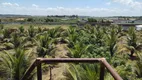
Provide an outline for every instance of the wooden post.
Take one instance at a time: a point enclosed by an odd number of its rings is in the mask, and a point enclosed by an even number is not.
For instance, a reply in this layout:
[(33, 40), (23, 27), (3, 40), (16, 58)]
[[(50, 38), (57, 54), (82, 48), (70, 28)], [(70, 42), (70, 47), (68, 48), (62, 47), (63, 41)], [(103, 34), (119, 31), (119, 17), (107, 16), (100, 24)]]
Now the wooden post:
[(105, 68), (104, 64), (101, 62), (100, 63), (100, 80), (104, 80)]
[(37, 80), (42, 80), (42, 73), (41, 64), (40, 60), (37, 60)]

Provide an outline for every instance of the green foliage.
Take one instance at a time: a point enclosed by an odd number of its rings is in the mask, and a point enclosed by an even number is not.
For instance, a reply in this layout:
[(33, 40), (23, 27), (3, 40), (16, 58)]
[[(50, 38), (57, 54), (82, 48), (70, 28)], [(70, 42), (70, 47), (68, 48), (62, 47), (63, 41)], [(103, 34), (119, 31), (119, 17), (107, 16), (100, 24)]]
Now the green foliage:
[(30, 26), (29, 30), (28, 28), (28, 34), (30, 38), (33, 38), (36, 34), (35, 30), (33, 26)]
[(22, 33), (24, 33), (24, 29), (25, 30), (23, 26), (21, 26), (20, 28), (19, 26), (19, 31)]
[(70, 64), (69, 68), (67, 68), (68, 72), (67, 71), (66, 76), (68, 76), (67, 80), (98, 80), (99, 78), (99, 73), (98, 75), (99, 71), (99, 67), (97, 65), (91, 64), (93, 65), (89, 64), (91, 65), (87, 64), (80, 64), (76, 65), (74, 64)]
[(4, 65), (7, 73), (6, 77), (7, 79), (16, 80), (20, 80), (23, 75), (28, 67), (29, 65), (30, 56), (30, 52), (26, 53), (28, 52), (24, 50), (20, 48), (21, 49), (15, 49), (15, 50), (14, 54), (9, 53), (5, 51), (4, 52), (3, 56), (1, 56), (2, 62), (4, 64), (3, 67)]
[(108, 33), (106, 36), (106, 43), (109, 47), (109, 49), (111, 56), (113, 56), (116, 50), (117, 45), (116, 47), (118, 36), (117, 38), (117, 34), (116, 31), (113, 27), (111, 31), (109, 35)]
[(45, 22), (54, 22), (54, 19), (47, 18), (46, 17)]
[(135, 28), (134, 27), (130, 27), (128, 31), (128, 36), (127, 37), (128, 41), (128, 45), (131, 46), (135, 47), (136, 49), (137, 43), (136, 45), (137, 40)]
[(88, 18), (88, 22), (97, 22), (97, 20), (93, 18)]
[(42, 31), (41, 27), (38, 27), (38, 33), (41, 33)]
[(131, 54), (130, 56), (134, 56), (133, 55), (137, 46), (137, 41), (136, 32), (134, 27), (130, 27), (128, 31), (128, 37), (127, 35), (128, 42), (128, 46), (132, 47), (130, 48)]
[(0, 30), (4, 29), (4, 25), (2, 24), (0, 24)]
[(10, 38), (10, 37), (11, 31), (10, 33), (9, 29), (4, 29), (3, 32), (3, 38)]
[(62, 27), (58, 27), (56, 28), (51, 29), (48, 31), (48, 35), (52, 38), (56, 38), (60, 37), (61, 31), (60, 32), (61, 28)]
[(28, 18), (27, 21), (29, 22), (33, 22), (35, 20), (32, 18)]
[(14, 48), (23, 47), (25, 42), (26, 42), (26, 39), (23, 38), (19, 36), (19, 34), (15, 32), (15, 33), (12, 34), (12, 38), (11, 42), (14, 46)]
[[(65, 44), (68, 51), (68, 57), (73, 58), (98, 58), (105, 57), (107, 61), (108, 61), (124, 80), (140, 80), (142, 77), (141, 65), (142, 61), (140, 56), (141, 52), (138, 55), (138, 51), (141, 51), (141, 45), (138, 44), (139, 37), (137, 37), (136, 33), (137, 33), (134, 28), (130, 28), (127, 33), (121, 29), (123, 28), (113, 25), (108, 27), (96, 26), (92, 26), (88, 24), (87, 24), (83, 27), (71, 26), (67, 29), (63, 29), (60, 27), (49, 29), (44, 30), (40, 27), (39, 26), (37, 30), (34, 26), (30, 26), (26, 31), (23, 26), (20, 27), (18, 32), (13, 32), (8, 29), (3, 29), (1, 30), (3, 35), (3, 41), (1, 41), (3, 47), (4, 44), (4, 49), (6, 50), (15, 49), (13, 53), (4, 52), (1, 57), (0, 65), (1, 63), (0, 69), (0, 77), (4, 80), (8, 78), (12, 79), (19, 80), (26, 70), (29, 64), (29, 56), (23, 48), (29, 49), (30, 48), (35, 48), (34, 53), (38, 53), (37, 54), (33, 56), (44, 57), (48, 57), (53, 56), (53, 52), (54, 52), (58, 49), (55, 49), (59, 47), (55, 45), (60, 44)], [(98, 80), (99, 78), (99, 67), (97, 65), (91, 64), (93, 65), (75, 63), (77, 64), (73, 64), (69, 65), (67, 78), (70, 80)], [(126, 55), (130, 52), (133, 53), (137, 53), (135, 61), (131, 61), (130, 56)], [(106, 72), (105, 76), (106, 80), (112, 80), (112, 77)], [(28, 44), (33, 46), (24, 46)], [(1, 77), (1, 76), (5, 76), (6, 77)], [(20, 35), (23, 34), (25, 35)], [(136, 58), (139, 57), (138, 59)]]
[(137, 60), (134, 66), (134, 73), (136, 73), (137, 78), (142, 79), (142, 68), (141, 70), (142, 66), (142, 55), (139, 51), (138, 53), (137, 51), (138, 61)]
[(7, 50), (15, 48), (14, 47), (14, 45), (13, 44), (9, 42), (8, 44), (8, 42), (3, 44)]
[(83, 45), (83, 43), (79, 42), (81, 43), (76, 43), (73, 48), (66, 48), (68, 49), (70, 54), (69, 53), (70, 57), (75, 58), (81, 58), (82, 56), (82, 55), (86, 54), (88, 49), (91, 45)]
[(44, 56), (48, 54), (49, 55), (54, 48), (53, 40), (54, 41), (51, 37), (50, 38), (48, 34), (45, 34), (38, 37), (39, 40), (37, 41), (36, 42), (38, 46), (37, 48), (37, 52), (39, 57), (46, 57)]

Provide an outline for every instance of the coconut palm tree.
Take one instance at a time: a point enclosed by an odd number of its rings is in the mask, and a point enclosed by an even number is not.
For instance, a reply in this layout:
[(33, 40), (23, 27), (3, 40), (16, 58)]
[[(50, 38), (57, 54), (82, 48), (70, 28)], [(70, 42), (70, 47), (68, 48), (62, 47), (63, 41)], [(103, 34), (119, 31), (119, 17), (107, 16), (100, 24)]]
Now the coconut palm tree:
[(7, 74), (5, 77), (8, 79), (13, 80), (20, 80), (23, 75), (28, 67), (29, 67), (30, 59), (31, 57), (30, 56), (31, 50), (29, 51), (24, 50), (20, 48), (19, 48), (15, 49), (15, 50), (13, 54), (11, 53), (6, 52), (8, 51), (4, 51), (4, 53), (1, 57), (2, 63), (3, 63), (6, 70), (4, 70), (8, 73)]
[(58, 27), (56, 28), (51, 29), (48, 31), (48, 35), (52, 38), (56, 38), (60, 37), (61, 31), (60, 32), (61, 28), (62, 27)]
[(67, 48), (69, 52), (69, 56), (73, 58), (80, 58), (84, 55), (86, 54), (88, 49), (91, 45), (85, 45), (81, 42), (79, 42), (73, 45), (75, 46), (72, 48), (68, 48), (67, 46)]
[(24, 45), (25, 42), (26, 44), (26, 39), (24, 39), (24, 38), (19, 36), (18, 33), (17, 34), (16, 32), (12, 34), (12, 37), (11, 42), (14, 46), (14, 48), (23, 47)]
[(10, 34), (11, 34), (9, 30), (8, 29), (4, 29), (3, 32), (3, 38), (10, 38)]
[(68, 36), (66, 41), (68, 42), (68, 46), (71, 47), (72, 47), (76, 44), (74, 43), (77, 43), (79, 38), (78, 34), (74, 33), (75, 34), (71, 34)]
[(134, 73), (136, 73), (136, 77), (139, 79), (142, 79), (142, 68), (141, 70), (142, 66), (142, 56), (141, 52), (137, 52), (138, 59), (135, 64), (134, 67)]
[(95, 35), (94, 33), (95, 39), (95, 41), (97, 45), (102, 46), (104, 45), (104, 35), (105, 35), (102, 29), (103, 28), (96, 28)]
[(35, 40), (36, 32), (36, 31), (33, 26), (29, 26), (31, 27), (27, 30), (28, 37), (26, 37), (26, 40), (31, 42), (32, 46)]
[(25, 30), (23, 26), (19, 27), (19, 29), (20, 33), (24, 33)]
[(77, 32), (77, 28), (75, 27), (70, 26), (68, 30), (67, 28), (67, 34), (68, 36)]
[(117, 41), (118, 37), (115, 29), (113, 27), (110, 32), (110, 34), (107, 34), (106, 37), (106, 41), (108, 48), (109, 46), (110, 55), (113, 56), (117, 48)]
[(40, 35), (38, 38), (38, 40), (36, 40), (36, 43), (38, 47), (37, 48), (38, 55), (39, 57), (43, 57), (48, 54), (49, 56), (50, 53), (55, 47), (53, 43), (54, 41), (55, 40), (50, 37), (49, 36), (47, 33), (43, 35)]
[(28, 36), (31, 38), (33, 38), (36, 34), (34, 27), (31, 25), (29, 29), (28, 27)]
[(67, 71), (65, 76), (67, 77), (67, 80), (98, 80), (99, 78), (99, 67), (97, 65), (91, 64), (79, 64), (77, 65), (73, 64), (69, 64), (69, 68), (67, 68)]
[(128, 41), (128, 46), (126, 46), (128, 50), (129, 48), (131, 55), (130, 53), (131, 58), (135, 52), (135, 50), (137, 47), (137, 41), (136, 32), (134, 27), (130, 27), (128, 31), (127, 39)]
[(130, 27), (126, 36), (126, 40), (123, 40), (127, 43), (122, 44), (122, 46), (120, 50), (117, 52), (122, 52), (126, 51), (126, 52), (130, 53), (130, 57), (133, 58), (134, 57), (133, 54), (136, 53), (138, 52), (136, 51), (140, 51), (142, 47), (142, 46), (139, 42), (138, 44), (138, 38), (136, 34), (136, 31), (134, 27)]

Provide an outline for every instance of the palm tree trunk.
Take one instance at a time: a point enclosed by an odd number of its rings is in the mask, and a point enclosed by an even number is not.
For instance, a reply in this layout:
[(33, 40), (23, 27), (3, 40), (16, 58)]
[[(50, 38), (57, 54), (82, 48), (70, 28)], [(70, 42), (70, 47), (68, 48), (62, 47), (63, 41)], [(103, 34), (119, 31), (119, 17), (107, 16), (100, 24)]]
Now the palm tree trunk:
[(131, 57), (133, 57), (134, 51), (135, 50), (131, 50), (130, 58)]

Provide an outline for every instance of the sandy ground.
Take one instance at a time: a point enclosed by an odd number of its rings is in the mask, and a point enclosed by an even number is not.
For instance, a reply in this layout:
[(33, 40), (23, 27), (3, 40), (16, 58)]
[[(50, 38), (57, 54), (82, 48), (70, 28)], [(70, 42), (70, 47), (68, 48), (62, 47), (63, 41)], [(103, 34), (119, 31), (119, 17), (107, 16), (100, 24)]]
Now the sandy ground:
[[(51, 69), (52, 73), (52, 80), (65, 80), (65, 76), (63, 74), (66, 69), (67, 65), (66, 63), (59, 63)], [(69, 56), (66, 56), (67, 52), (67, 50), (65, 48), (66, 44), (59, 44), (55, 47), (57, 47), (57, 49), (54, 55), (55, 58), (66, 58)], [(44, 79), (42, 80), (50, 80), (50, 69), (48, 72), (44, 73), (43, 74), (42, 78)]]

